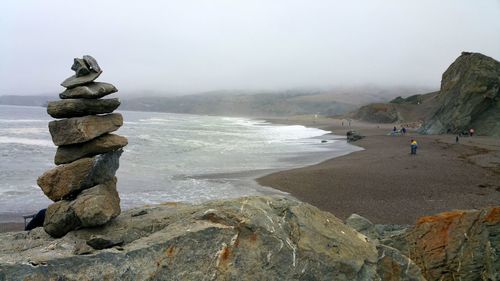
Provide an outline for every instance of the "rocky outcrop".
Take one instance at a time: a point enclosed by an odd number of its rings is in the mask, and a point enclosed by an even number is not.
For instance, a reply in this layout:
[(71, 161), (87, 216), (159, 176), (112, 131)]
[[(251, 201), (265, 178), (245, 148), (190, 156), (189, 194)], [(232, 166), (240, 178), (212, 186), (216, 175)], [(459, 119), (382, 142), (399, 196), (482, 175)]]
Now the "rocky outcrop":
[(87, 55), (82, 58), (75, 58), (71, 69), (75, 71), (75, 75), (65, 80), (61, 85), (67, 88), (60, 96), (62, 100), (49, 103), (47, 109), (48, 114), (56, 118), (68, 118), (49, 122), (49, 130), (55, 145), (59, 146), (54, 161), (58, 166), (46, 172), (38, 178), (37, 182), (46, 196), (56, 202), (48, 207), (43, 225), (46, 232), (54, 237), (61, 237), (72, 230), (84, 227), (94, 227), (104, 225), (120, 214), (120, 199), (116, 189), (116, 181), (115, 174), (119, 166), (119, 159), (127, 142), (126, 138), (120, 136), (109, 134), (123, 125), (123, 119), (120, 113), (112, 113), (120, 104), (119, 99), (99, 99), (118, 90), (110, 83), (93, 82), (103, 71), (93, 57)]
[[(0, 234), (0, 280), (215, 280), (424, 280), (416, 267), (401, 258), (395, 249), (379, 248), (357, 232), (329, 213), (321, 211), (310, 205), (284, 197), (255, 197), (209, 202), (199, 205), (169, 203), (130, 210), (125, 212), (104, 226), (73, 231), (59, 239), (55, 239), (36, 229), (30, 232)], [(396, 271), (402, 279), (382, 279), (381, 276), (395, 276)], [(401, 265), (399, 272), (396, 265)]]
[(473, 128), (477, 134), (486, 135), (500, 136), (500, 62), (490, 57), (477, 53), (473, 53), (463, 52), (449, 67), (443, 74), (441, 83), (441, 87), (437, 102), (440, 106), (436, 112), (424, 125), (422, 132), (430, 134), (449, 133), (460, 133)]
[(500, 207), (480, 210), (446, 212), (433, 216), (423, 217), (419, 219), (415, 226), (409, 229), (406, 235), (407, 236), (409, 256), (418, 264), (427, 280), (437, 280), (441, 281), (454, 280), (500, 280)]
[(391, 104), (377, 103), (373, 103), (375, 104), (370, 104), (362, 107), (354, 113), (353, 118), (369, 122), (380, 123), (393, 123), (399, 120), (398, 112), (395, 105)]

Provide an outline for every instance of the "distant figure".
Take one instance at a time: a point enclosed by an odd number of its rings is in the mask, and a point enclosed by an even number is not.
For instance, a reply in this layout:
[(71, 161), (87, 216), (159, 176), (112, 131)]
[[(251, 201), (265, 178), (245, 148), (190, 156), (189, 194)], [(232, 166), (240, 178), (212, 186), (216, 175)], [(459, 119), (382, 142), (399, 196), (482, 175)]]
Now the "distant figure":
[(393, 132), (396, 132), (397, 131), (397, 127), (395, 126), (394, 125)]
[(460, 143), (459, 142), (459, 135), (457, 135), (455, 141), (456, 139), (456, 144)]
[(411, 149), (411, 153), (412, 155), (416, 155), (416, 153), (418, 146), (417, 141), (413, 139), (411, 139), (411, 143), (410, 145)]
[(342, 127), (344, 127), (344, 121), (342, 121)]
[(469, 133), (469, 134), (471, 138), (474, 134), (474, 129), (472, 128), (470, 128)]
[(403, 135), (407, 134), (406, 133), (406, 128), (404, 127), (403, 126), (401, 130)]
[(41, 209), (26, 226), (25, 229), (25, 231), (31, 230), (37, 227), (42, 227), (44, 222), (45, 218), (46, 209)]

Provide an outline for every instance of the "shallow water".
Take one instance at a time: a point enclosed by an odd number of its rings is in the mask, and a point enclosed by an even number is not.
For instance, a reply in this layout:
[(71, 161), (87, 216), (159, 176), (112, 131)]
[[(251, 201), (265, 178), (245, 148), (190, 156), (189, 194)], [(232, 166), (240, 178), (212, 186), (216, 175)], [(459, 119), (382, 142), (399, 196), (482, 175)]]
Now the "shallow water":
[[(270, 124), (264, 121), (244, 118), (236, 118), (145, 112), (126, 112), (122, 112), (125, 121), (124, 126), (115, 133), (126, 136), (129, 140), (129, 144), (122, 155), (117, 176), (122, 208), (167, 201), (178, 201), (197, 202), (214, 199), (235, 197), (273, 192), (273, 190), (260, 187), (252, 179), (263, 174), (280, 169), (285, 169), (312, 164), (339, 155), (345, 154), (359, 149), (340, 139), (336, 139), (323, 130), (296, 125), (290, 126)], [(36, 184), (37, 177), (47, 170), (55, 166), (53, 160), (56, 148), (52, 143), (46, 124), (52, 120), (46, 113), (44, 108), (34, 107), (0, 106), (0, 154), (2, 158), (0, 162), (0, 221), (11, 220), (18, 217), (18, 213), (28, 213), (44, 208), (51, 203), (43, 194)], [(329, 139), (328, 143), (322, 143), (318, 137)]]

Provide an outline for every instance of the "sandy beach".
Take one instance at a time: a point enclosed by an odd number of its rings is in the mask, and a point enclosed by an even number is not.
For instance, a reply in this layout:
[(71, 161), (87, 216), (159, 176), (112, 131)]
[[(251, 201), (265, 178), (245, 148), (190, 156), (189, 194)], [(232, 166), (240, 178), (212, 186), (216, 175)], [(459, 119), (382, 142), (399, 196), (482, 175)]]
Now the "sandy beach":
[[(376, 223), (413, 224), (418, 217), (455, 209), (472, 209), (500, 204), (500, 140), (489, 137), (461, 138), (459, 144), (455, 144), (455, 135), (419, 135), (412, 131), (406, 136), (388, 136), (393, 124), (370, 124), (353, 121), (351, 127), (367, 137), (354, 143), (366, 149), (326, 161), (316, 165), (271, 174), (258, 179), (259, 184), (284, 191), (301, 200), (344, 219), (353, 213), (360, 214)], [(329, 130), (338, 135), (345, 135), (347, 128), (347, 122), (334, 119), (303, 116), (292, 118), (269, 120), (273, 122), (288, 124), (300, 124)], [(410, 155), (410, 138), (415, 138), (419, 144), (418, 155)]]

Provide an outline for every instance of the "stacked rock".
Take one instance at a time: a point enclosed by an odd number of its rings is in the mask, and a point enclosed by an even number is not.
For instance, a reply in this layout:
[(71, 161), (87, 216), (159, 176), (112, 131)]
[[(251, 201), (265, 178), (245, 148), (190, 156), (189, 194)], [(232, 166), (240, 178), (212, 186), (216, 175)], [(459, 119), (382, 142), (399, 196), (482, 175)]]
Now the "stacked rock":
[(70, 231), (79, 228), (100, 226), (105, 224), (120, 214), (120, 199), (116, 189), (116, 181), (115, 173), (119, 166), (119, 158), (122, 152), (122, 148), (128, 143), (125, 137), (109, 133), (118, 129), (124, 123), (121, 114), (112, 112), (121, 104), (118, 98), (104, 99), (100, 98), (118, 91), (112, 84), (100, 82), (92, 82), (103, 72), (92, 56), (83, 56), (83, 59), (75, 58), (71, 69), (75, 71), (75, 75), (71, 76), (60, 84), (67, 89), (59, 95), (60, 101), (49, 102), (47, 109), (48, 114), (55, 118), (62, 119), (49, 122), (49, 130), (54, 144), (58, 146), (54, 162), (58, 166), (46, 172), (38, 178), (37, 182), (47, 197), (54, 201), (47, 209), (44, 224), (45, 231), (53, 237), (61, 237)]

